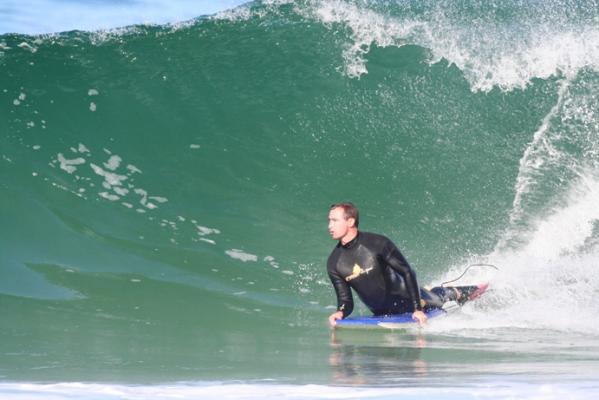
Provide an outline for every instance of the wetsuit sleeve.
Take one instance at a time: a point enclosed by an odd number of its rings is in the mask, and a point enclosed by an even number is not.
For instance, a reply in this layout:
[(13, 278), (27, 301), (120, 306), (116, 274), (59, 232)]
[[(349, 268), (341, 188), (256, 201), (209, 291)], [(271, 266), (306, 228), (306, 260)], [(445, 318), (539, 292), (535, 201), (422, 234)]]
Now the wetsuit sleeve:
[(407, 261), (397, 247), (389, 240), (386, 246), (384, 254), (386, 254), (385, 261), (388, 265), (400, 274), (403, 278), (413, 306), (415, 310), (422, 310), (420, 295), (420, 290), (417, 281), (415, 271), (410, 266)]
[(328, 273), (335, 290), (337, 298), (337, 311), (343, 311), (343, 318), (347, 317), (353, 310), (354, 305), (352, 296), (351, 289), (345, 280), (335, 271), (329, 269)]

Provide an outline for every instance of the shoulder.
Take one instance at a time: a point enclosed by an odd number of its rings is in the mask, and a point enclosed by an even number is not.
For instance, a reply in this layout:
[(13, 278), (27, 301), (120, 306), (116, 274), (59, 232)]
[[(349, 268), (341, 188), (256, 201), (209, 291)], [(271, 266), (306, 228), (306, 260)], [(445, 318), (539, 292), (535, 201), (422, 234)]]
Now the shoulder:
[(362, 242), (366, 242), (371, 243), (377, 245), (387, 245), (388, 243), (392, 243), (390, 239), (387, 237), (383, 235), (369, 232), (360, 232), (360, 241)]
[(361, 238), (360, 243), (364, 246), (377, 253), (381, 255), (386, 255), (393, 251), (393, 250), (397, 248), (395, 244), (387, 237), (383, 235), (374, 233), (366, 232), (361, 233)]

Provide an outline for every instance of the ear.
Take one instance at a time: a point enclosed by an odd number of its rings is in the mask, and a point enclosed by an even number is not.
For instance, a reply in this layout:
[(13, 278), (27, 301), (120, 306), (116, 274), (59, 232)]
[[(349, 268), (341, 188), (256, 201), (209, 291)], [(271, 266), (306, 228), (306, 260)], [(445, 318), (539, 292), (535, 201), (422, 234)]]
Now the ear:
[(348, 225), (351, 227), (355, 227), (355, 219), (353, 218), (348, 218), (347, 221), (348, 221)]

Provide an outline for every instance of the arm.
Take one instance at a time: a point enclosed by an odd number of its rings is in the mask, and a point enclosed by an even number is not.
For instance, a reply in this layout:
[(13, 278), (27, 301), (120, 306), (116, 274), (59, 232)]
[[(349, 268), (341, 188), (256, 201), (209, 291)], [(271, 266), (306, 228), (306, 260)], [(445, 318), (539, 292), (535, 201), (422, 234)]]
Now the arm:
[(351, 289), (347, 283), (336, 271), (331, 271), (329, 268), (329, 277), (335, 290), (337, 299), (337, 311), (329, 316), (329, 322), (332, 327), (336, 325), (336, 320), (346, 318), (353, 310), (353, 299)]
[(423, 324), (427, 319), (426, 315), (422, 312), (422, 308), (420, 294), (420, 290), (417, 282), (416, 275), (414, 271), (399, 250), (390, 240), (386, 248), (386, 255), (385, 260), (389, 266), (399, 273), (403, 277), (406, 287), (408, 293), (413, 306), (414, 311), (412, 318)]

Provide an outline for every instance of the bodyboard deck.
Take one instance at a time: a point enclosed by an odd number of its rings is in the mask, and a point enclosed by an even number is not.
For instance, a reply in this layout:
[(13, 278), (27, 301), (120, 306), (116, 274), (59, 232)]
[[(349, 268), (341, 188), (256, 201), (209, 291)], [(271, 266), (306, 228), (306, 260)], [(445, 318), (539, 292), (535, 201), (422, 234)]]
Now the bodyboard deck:
[[(342, 328), (374, 328), (378, 327), (391, 329), (406, 328), (410, 325), (416, 323), (412, 318), (412, 313), (406, 313), (402, 314), (377, 316), (362, 316), (350, 317), (342, 320), (338, 320), (336, 326)], [(445, 315), (447, 312), (440, 309), (434, 309), (424, 313), (428, 319), (434, 318), (441, 315)]]

